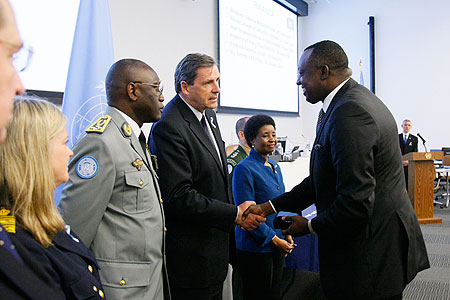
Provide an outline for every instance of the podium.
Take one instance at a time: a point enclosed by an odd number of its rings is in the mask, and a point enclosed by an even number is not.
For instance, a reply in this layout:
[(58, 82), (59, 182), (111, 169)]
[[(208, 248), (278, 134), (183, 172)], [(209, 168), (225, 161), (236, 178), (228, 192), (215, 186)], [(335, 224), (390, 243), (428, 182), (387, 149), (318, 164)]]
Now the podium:
[(442, 218), (434, 218), (434, 207), (433, 203), (434, 195), (434, 181), (436, 174), (434, 164), (434, 160), (442, 160), (444, 156), (444, 152), (438, 151), (440, 152), (414, 152), (408, 153), (403, 156), (403, 160), (408, 160), (408, 194), (417, 216), (420, 224), (442, 223)]

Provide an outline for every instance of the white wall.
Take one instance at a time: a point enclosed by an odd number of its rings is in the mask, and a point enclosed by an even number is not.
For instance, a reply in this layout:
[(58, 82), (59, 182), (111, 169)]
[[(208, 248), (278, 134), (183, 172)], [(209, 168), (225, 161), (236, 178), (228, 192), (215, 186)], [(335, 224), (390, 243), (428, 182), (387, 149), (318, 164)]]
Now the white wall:
[[(342, 45), (349, 57), (354, 79), (359, 80), (359, 59), (363, 60), (364, 85), (369, 86), (369, 51), (368, 16), (375, 15), (376, 49), (376, 94), (388, 105), (399, 125), (404, 118), (412, 119), (413, 124), (412, 133), (420, 132), (427, 140), (428, 148), (439, 148), (444, 145), (450, 146), (450, 131), (447, 127), (445, 114), (449, 109), (446, 85), (449, 80), (448, 71), (450, 67), (450, 19), (448, 15), (450, 8), (450, 0), (435, 0), (426, 2), (417, 0), (319, 0), (309, 6), (309, 17), (300, 18), (299, 27), (300, 42), (299, 50), (322, 39), (332, 39)], [(111, 18), (116, 59), (132, 57), (144, 60), (156, 70), (165, 85), (166, 104), (174, 95), (173, 75), (176, 64), (189, 52), (202, 52), (217, 58), (218, 31), (217, 26), (217, 0), (110, 0)], [(292, 143), (299, 143), (313, 140), (315, 123), (320, 106), (307, 104), (301, 95), (300, 104), (300, 117), (275, 117), (278, 135), (289, 137)], [(227, 144), (235, 143), (234, 123), (242, 115), (218, 113), (219, 121), (223, 137)], [(248, 86), (253, 90), (262, 86)]]
[[(165, 105), (175, 96), (173, 77), (176, 65), (186, 54), (193, 52), (206, 53), (217, 59), (218, 55), (218, 37), (217, 0), (131, 0), (127, 1), (119, 0), (109, 0), (110, 8), (114, 47), (116, 59), (131, 57), (140, 59), (146, 62), (156, 70), (164, 85)], [(297, 144), (304, 140), (301, 133), (301, 117), (274, 117), (277, 125), (277, 133), (282, 136), (288, 136), (291, 142)], [(223, 139), (228, 144), (237, 143), (237, 138), (234, 132), (235, 122), (244, 115), (218, 113), (218, 119)], [(264, 82), (259, 86), (249, 86), (248, 89), (264, 88)], [(311, 140), (315, 136), (310, 136)]]

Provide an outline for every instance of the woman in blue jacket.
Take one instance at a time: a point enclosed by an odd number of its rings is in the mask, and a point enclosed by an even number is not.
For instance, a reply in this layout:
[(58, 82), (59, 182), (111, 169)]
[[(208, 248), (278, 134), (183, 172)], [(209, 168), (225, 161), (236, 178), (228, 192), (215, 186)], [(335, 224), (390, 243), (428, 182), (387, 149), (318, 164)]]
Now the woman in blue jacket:
[[(255, 299), (266, 299), (275, 300), (281, 298), (281, 282), (285, 256), (292, 251), (295, 245), (291, 236), (283, 236), (280, 229), (274, 229), (273, 222), (276, 215), (270, 215), (260, 227), (251, 231), (245, 231), (236, 226), (236, 241), (239, 272), (242, 277), (244, 293), (244, 299), (248, 300)], [(273, 152), (277, 143), (275, 124), (273, 119), (266, 115), (255, 115), (247, 121), (244, 131), (246, 141), (252, 148), (248, 157), (239, 163), (234, 170), (233, 181), (233, 192), (234, 200), (237, 205), (249, 200), (254, 201), (259, 205), (285, 192), (281, 170), (276, 162), (269, 158), (269, 154)]]

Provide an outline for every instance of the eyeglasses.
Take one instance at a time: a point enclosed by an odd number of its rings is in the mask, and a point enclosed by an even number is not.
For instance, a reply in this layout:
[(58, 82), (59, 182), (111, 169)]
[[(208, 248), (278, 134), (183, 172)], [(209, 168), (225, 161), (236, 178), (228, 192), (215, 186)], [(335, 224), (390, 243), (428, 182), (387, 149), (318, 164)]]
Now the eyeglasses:
[(17, 72), (21, 72), (25, 71), (30, 64), (34, 53), (33, 48), (30, 46), (24, 46), (16, 44), (11, 43), (6, 41), (0, 40), (0, 43), (2, 43), (13, 49), (20, 49), (15, 53), (13, 55), (13, 64)]
[(163, 89), (164, 91), (164, 86), (160, 83), (161, 84), (156, 84), (141, 82), (133, 82), (136, 84), (140, 84), (154, 87), (158, 88), (159, 96), (162, 95)]

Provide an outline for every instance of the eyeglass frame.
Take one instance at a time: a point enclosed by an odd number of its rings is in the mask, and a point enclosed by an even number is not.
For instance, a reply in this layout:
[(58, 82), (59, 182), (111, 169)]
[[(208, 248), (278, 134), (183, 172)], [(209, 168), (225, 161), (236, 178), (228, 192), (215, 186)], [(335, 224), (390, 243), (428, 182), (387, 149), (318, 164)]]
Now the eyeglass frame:
[[(25, 44), (16, 44), (3, 40), (0, 39), (0, 43), (2, 43), (8, 46), (13, 48), (18, 49), (13, 55), (13, 64), (17, 72), (22, 72), (26, 70), (29, 66), (31, 62), (34, 52), (34, 51), (33, 47), (24, 45)], [(24, 65), (25, 66), (18, 70), (14, 64), (14, 60), (18, 58), (17, 54), (21, 51), (26, 51), (26, 61)]]
[(143, 82), (129, 82), (135, 84), (140, 84), (154, 87), (158, 88), (159, 95), (157, 96), (161, 96), (163, 92), (164, 88), (164, 85), (162, 83), (156, 84), (149, 83)]

